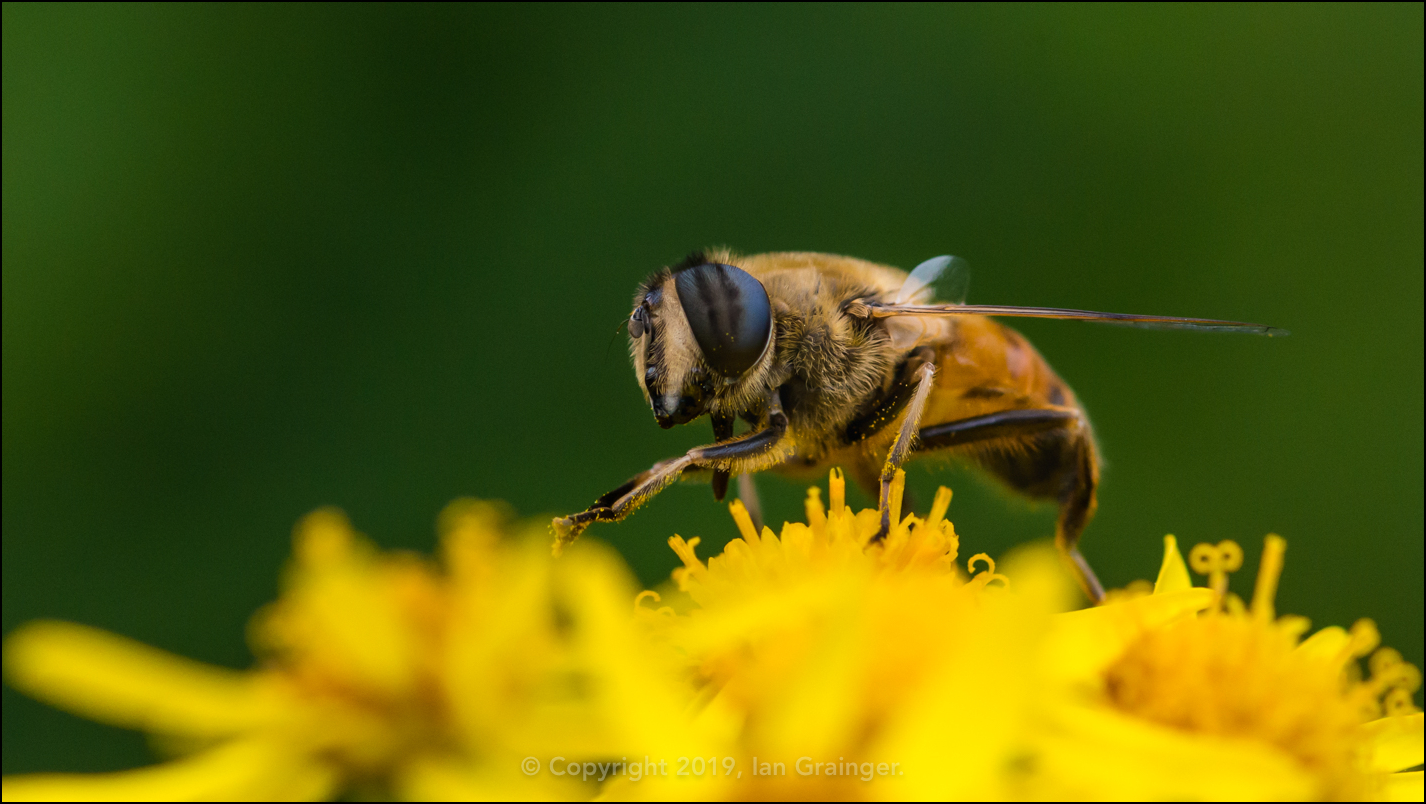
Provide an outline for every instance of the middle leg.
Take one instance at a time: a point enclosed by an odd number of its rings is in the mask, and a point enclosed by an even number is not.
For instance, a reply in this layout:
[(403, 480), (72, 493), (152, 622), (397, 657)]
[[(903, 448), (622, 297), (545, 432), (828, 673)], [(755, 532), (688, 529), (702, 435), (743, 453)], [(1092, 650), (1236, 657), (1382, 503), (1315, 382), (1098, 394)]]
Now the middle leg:
[(918, 369), (916, 390), (907, 406), (906, 415), (888, 454), (880, 475), (879, 504), (880, 526), (870, 542), (876, 542), (885, 538), (891, 529), (890, 490), (896, 474), (906, 460), (920, 432), (920, 421), (924, 413), (927, 400), (933, 387), (935, 365), (928, 361)]

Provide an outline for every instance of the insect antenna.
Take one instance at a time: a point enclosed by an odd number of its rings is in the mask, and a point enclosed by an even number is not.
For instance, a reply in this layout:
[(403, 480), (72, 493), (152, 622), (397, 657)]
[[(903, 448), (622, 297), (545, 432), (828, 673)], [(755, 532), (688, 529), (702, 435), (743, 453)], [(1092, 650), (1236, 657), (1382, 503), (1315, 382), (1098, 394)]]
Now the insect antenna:
[(593, 384), (596, 380), (598, 374), (607, 364), (611, 348), (621, 331), (627, 331), (627, 327), (628, 323), (627, 319), (622, 319), (615, 329), (607, 343), (601, 359), (597, 361), (591, 361), (587, 380), (587, 384)]
[(628, 323), (627, 319), (621, 319), (621, 321), (617, 324), (613, 333), (606, 344), (606, 348), (601, 362), (607, 362), (610, 350), (613, 344), (618, 337), (621, 331), (627, 331)]

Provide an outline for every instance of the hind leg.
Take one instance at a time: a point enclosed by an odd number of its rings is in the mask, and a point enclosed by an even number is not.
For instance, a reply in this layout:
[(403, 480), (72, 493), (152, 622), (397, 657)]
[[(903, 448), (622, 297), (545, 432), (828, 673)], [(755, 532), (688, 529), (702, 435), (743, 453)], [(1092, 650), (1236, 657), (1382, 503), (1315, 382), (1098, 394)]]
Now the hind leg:
[(920, 431), (919, 451), (941, 451), (964, 447), (985, 468), (1018, 492), (1034, 499), (1055, 499), (1060, 506), (1055, 544), (1087, 596), (1097, 604), (1104, 599), (1104, 589), (1077, 546), (1080, 536), (1095, 512), (1098, 468), (1094, 445), (1080, 411), (1067, 408), (1040, 408), (1010, 410), (924, 427)]
[(1087, 596), (1097, 604), (1105, 598), (1103, 586), (1077, 546), (1082, 532), (1094, 515), (1097, 507), (1096, 491), (1098, 479), (1098, 469), (1093, 443), (1086, 437), (1076, 438), (1070, 459), (1070, 465), (1064, 468), (1059, 498), (1060, 510), (1057, 524), (1056, 545), (1064, 556), (1070, 561)]

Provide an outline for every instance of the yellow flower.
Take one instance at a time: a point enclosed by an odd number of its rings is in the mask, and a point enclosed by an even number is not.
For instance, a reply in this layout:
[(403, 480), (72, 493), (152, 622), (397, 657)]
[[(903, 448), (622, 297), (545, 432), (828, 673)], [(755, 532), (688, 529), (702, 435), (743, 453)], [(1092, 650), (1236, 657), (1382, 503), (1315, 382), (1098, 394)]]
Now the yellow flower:
[(1369, 679), (1361, 680), (1356, 659), (1371, 653), (1379, 640), (1374, 624), (1362, 619), (1349, 631), (1330, 626), (1301, 641), (1309, 625), (1303, 617), (1276, 617), (1272, 606), (1287, 544), (1280, 537), (1268, 536), (1251, 606), (1227, 592), (1227, 574), (1241, 566), (1243, 552), (1233, 542), (1196, 546), (1189, 559), (1195, 570), (1209, 577), (1210, 589), (1192, 589), (1183, 559), (1170, 535), (1153, 595), (1123, 598), (1100, 608), (1058, 616), (1047, 665), (1057, 666), (1060, 680), (1080, 692), (1046, 713), (1040, 754), (1047, 761), (1041, 782), (1061, 796), (1126, 798), (1359, 799), (1421, 800), (1421, 772), (1398, 773), (1422, 763), (1422, 716), (1411, 703), (1421, 673), (1385, 647), (1371, 654)]
[[(398, 797), (421, 799), (534, 798), (1255, 799), (1421, 799), (1424, 720), (1412, 702), (1421, 674), (1379, 643), (1370, 620), (1304, 637), (1307, 621), (1272, 610), (1286, 542), (1269, 536), (1250, 605), (1227, 591), (1243, 552), (1230, 542), (1195, 547), (1187, 564), (1169, 536), (1157, 581), (1116, 592), (1099, 608), (1068, 612), (1073, 587), (1050, 547), (1023, 549), (998, 565), (982, 553), (961, 563), (959, 537), (946, 517), (951, 492), (941, 488), (927, 517), (901, 514), (902, 475), (891, 485), (892, 532), (874, 543), (878, 512), (848, 508), (842, 474), (833, 471), (826, 507), (817, 488), (808, 491), (805, 522), (756, 532), (740, 502), (730, 506), (741, 536), (705, 563), (697, 557), (698, 539), (669, 541), (683, 562), (672, 588), (636, 594), (617, 555), (586, 541), (553, 560), (539, 532), (512, 539), (504, 509), (475, 501), (455, 502), (441, 517), (441, 561), (378, 551), (333, 511), (318, 511), (300, 523), (280, 598), (253, 618), (249, 635), (259, 666), (248, 673), (209, 667), (83, 626), (36, 622), (10, 635), (4, 656), (10, 682), (37, 697), (100, 721), (147, 731), (177, 759), (117, 774), (23, 776), (4, 779), (4, 799), (104, 799)], [(1192, 588), (1188, 566), (1208, 577), (1208, 588)]]
[(442, 516), (443, 567), (404, 553), (380, 554), (336, 512), (319, 510), (299, 525), (282, 596), (253, 620), (250, 637), (261, 664), (251, 673), (208, 667), (93, 629), (66, 623), (34, 623), (12, 634), (5, 649), (10, 683), (38, 697), (96, 720), (149, 731), (187, 754), (150, 768), (103, 775), (39, 775), (5, 778), (4, 799), (320, 798), (349, 793), (414, 798), (587, 798), (598, 780), (550, 772), (549, 759), (602, 760), (634, 752), (689, 753), (694, 730), (679, 717), (686, 704), (630, 619), (631, 581), (619, 558), (593, 544), (581, 545), (559, 562), (550, 559), (541, 534), (504, 540), (504, 512), (489, 503), (453, 503)]
[(927, 518), (899, 515), (904, 476), (897, 475), (891, 500), (894, 528), (882, 543), (869, 543), (879, 524), (876, 510), (853, 511), (846, 506), (842, 475), (832, 472), (828, 508), (814, 487), (806, 500), (807, 523), (785, 524), (780, 534), (756, 532), (740, 502), (730, 506), (742, 536), (705, 564), (694, 553), (699, 540), (669, 540), (685, 565), (674, 573), (684, 600), (641, 612), (653, 631), (686, 658), (688, 678), (707, 700), (702, 716), (732, 726), (719, 754), (736, 758), (729, 774), (616, 782), (605, 791), (609, 797), (983, 798), (1004, 796), (1006, 779), (1017, 774), (1024, 744), (1023, 723), (1035, 699), (1033, 651), (1053, 609), (1068, 600), (1069, 590), (1053, 558), (1029, 562), (1015, 582), (1017, 594), (1007, 594), (1007, 580), (986, 555), (968, 561), (969, 578), (956, 567), (960, 540), (945, 515), (951, 494), (941, 488)]
[(703, 693), (705, 718), (732, 724), (723, 755), (749, 759), (742, 776), (616, 781), (606, 788), (607, 797), (1033, 798), (1038, 799), (1169, 798), (1250, 799), (1420, 796), (1420, 773), (1397, 773), (1422, 762), (1421, 715), (1409, 704), (1420, 675), (1390, 650), (1373, 653), (1369, 680), (1354, 680), (1349, 669), (1375, 645), (1375, 630), (1365, 621), (1349, 632), (1331, 627), (1298, 644), (1307, 624), (1300, 618), (1274, 618), (1272, 607), (1285, 542), (1270, 537), (1251, 609), (1227, 593), (1227, 574), (1241, 564), (1242, 552), (1230, 543), (1194, 551), (1194, 567), (1209, 576), (1210, 588), (1196, 588), (1171, 536), (1156, 584), (1133, 584), (1096, 609), (1054, 615), (1069, 599), (1068, 585), (1051, 557), (1034, 552), (999, 576), (986, 558), (987, 570), (969, 580), (955, 568), (959, 539), (944, 515), (951, 495), (942, 488), (928, 518), (899, 517), (899, 478), (891, 501), (898, 526), (883, 544), (868, 543), (878, 523), (874, 510), (854, 513), (845, 506), (842, 479), (833, 473), (828, 511), (814, 488), (807, 499), (807, 523), (756, 533), (740, 504), (730, 506), (742, 536), (705, 564), (695, 554), (697, 540), (670, 539), (684, 566), (674, 572), (679, 591), (640, 612), (656, 636), (684, 656), (689, 682)]

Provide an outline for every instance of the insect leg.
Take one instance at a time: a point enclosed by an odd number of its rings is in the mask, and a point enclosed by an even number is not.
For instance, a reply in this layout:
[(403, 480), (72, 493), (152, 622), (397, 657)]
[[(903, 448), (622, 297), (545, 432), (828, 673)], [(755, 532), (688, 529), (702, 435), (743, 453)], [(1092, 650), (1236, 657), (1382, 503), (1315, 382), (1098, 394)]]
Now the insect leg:
[(620, 521), (675, 480), (683, 471), (693, 468), (732, 469), (735, 463), (760, 456), (772, 451), (786, 432), (787, 420), (775, 391), (769, 402), (767, 422), (764, 428), (724, 442), (697, 447), (678, 457), (662, 461), (615, 489), (598, 498), (591, 507), (582, 512), (552, 520), (556, 536), (555, 552), (577, 538), (590, 523), (598, 521)]
[(1066, 407), (1009, 410), (926, 427), (921, 430), (920, 452), (978, 444), (977, 461), (1016, 490), (1031, 497), (1056, 499), (1060, 505), (1055, 542), (1088, 597), (1097, 604), (1104, 599), (1103, 587), (1076, 544), (1096, 509), (1097, 465), (1093, 444), (1080, 412)]
[[(732, 415), (714, 413), (711, 418), (715, 442), (721, 443), (731, 439), (734, 433), (734, 419)], [(726, 495), (730, 475), (728, 471), (723, 469), (715, 469), (711, 481), (713, 495), (716, 501), (721, 502)]]
[(751, 473), (743, 473), (738, 476), (738, 495), (748, 512), (755, 530), (761, 532), (763, 525), (762, 511), (754, 477)]
[(1076, 576), (1088, 597), (1096, 604), (1102, 602), (1105, 596), (1103, 586), (1077, 546), (1079, 538), (1097, 508), (1096, 491), (1098, 473), (1092, 444), (1086, 437), (1078, 440), (1074, 458), (1074, 469), (1067, 478), (1068, 484), (1061, 494), (1055, 545), (1074, 567)]
[(1081, 419), (1077, 411), (1065, 409), (1017, 409), (987, 414), (921, 428), (918, 451), (938, 450), (1000, 438), (1021, 437), (1073, 426)]
[(917, 372), (917, 383), (916, 390), (907, 406), (906, 416), (884, 463), (880, 477), (879, 509), (881, 517), (880, 527), (870, 541), (874, 542), (883, 539), (891, 531), (890, 488), (897, 472), (905, 461), (920, 430), (920, 420), (924, 412), (927, 399), (933, 386), (934, 364), (926, 361)]

